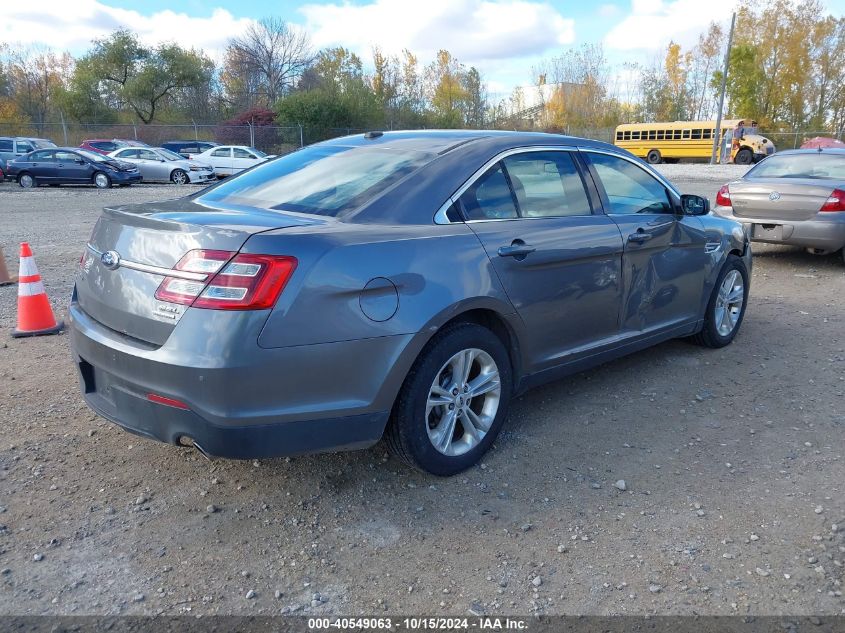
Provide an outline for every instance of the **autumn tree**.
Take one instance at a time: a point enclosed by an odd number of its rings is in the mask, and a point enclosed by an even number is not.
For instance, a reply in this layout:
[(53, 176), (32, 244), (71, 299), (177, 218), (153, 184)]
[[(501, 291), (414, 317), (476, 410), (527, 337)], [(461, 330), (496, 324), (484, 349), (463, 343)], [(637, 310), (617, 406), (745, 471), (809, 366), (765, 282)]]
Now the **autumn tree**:
[(448, 128), (462, 127), (464, 117), (464, 112), (468, 95), (462, 80), (465, 73), (464, 67), (447, 50), (439, 50), (434, 60), (426, 69), (426, 79), (428, 96), (432, 111), (433, 121), (437, 127)]

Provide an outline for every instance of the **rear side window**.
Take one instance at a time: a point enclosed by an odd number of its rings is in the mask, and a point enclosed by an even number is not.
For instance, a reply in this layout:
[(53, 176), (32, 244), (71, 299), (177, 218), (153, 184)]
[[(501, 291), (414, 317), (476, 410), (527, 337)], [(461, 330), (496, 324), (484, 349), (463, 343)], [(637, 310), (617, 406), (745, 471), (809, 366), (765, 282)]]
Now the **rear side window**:
[(138, 158), (140, 150), (136, 149), (127, 149), (129, 150), (124, 150), (118, 153), (117, 157), (124, 159), (134, 158)]
[(231, 157), (231, 148), (222, 148), (224, 149), (219, 149), (212, 152), (211, 156), (216, 157)]
[(503, 161), (516, 196), (520, 217), (554, 217), (590, 215), (591, 209), (581, 177), (570, 152), (533, 152), (508, 156)]
[(29, 161), (37, 161), (44, 162), (53, 160), (53, 152), (51, 151), (43, 150), (32, 153), (28, 158)]
[(605, 191), (610, 205), (609, 214), (639, 214), (672, 213), (673, 211), (667, 190), (658, 180), (630, 161), (609, 155), (591, 152), (587, 153)]
[(518, 214), (508, 181), (499, 162), (474, 182), (461, 196), (459, 202), (466, 220), (477, 220), (510, 219), (517, 218)]
[(371, 147), (317, 146), (302, 149), (275, 160), (267, 162), (210, 190), (199, 198), (198, 202), (252, 206), (260, 208), (285, 210), (322, 215), (336, 216), (359, 207), (429, 162), (434, 157), (428, 153)]
[(88, 144), (93, 147), (106, 152), (110, 152), (115, 150), (119, 147), (115, 143), (111, 142), (92, 142)]
[(0, 139), (0, 151), (13, 151), (13, 144), (12, 140), (8, 139)]

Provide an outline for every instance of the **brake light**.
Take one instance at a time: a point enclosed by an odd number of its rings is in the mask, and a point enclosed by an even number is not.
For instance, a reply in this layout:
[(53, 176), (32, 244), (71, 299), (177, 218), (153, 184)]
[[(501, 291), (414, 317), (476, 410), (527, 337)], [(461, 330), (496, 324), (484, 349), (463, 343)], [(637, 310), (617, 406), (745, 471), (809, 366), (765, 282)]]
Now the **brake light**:
[(838, 189), (834, 189), (834, 190), (820, 209), (821, 212), (840, 212), (845, 211), (845, 191)]
[(226, 251), (195, 250), (187, 253), (173, 269), (193, 274), (194, 278), (166, 277), (157, 290), (155, 295), (158, 300), (207, 309), (239, 310), (264, 309), (272, 307), (296, 268), (297, 261), (294, 257), (250, 254), (238, 254)]
[(729, 187), (728, 185), (723, 185), (717, 193), (716, 198), (716, 204), (719, 206), (731, 207), (731, 201)]

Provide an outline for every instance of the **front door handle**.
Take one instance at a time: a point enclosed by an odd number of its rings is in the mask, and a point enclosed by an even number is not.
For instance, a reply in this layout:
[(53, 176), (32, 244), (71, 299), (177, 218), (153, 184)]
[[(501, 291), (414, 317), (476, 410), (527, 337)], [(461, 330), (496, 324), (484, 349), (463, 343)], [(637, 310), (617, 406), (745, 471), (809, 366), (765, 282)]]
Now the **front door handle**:
[(639, 230), (637, 232), (633, 233), (628, 236), (628, 241), (636, 243), (643, 243), (651, 239), (652, 235), (649, 233)]
[(503, 257), (513, 257), (518, 260), (522, 260), (529, 254), (535, 251), (535, 247), (526, 244), (521, 240), (514, 240), (511, 245), (499, 247), (497, 251), (498, 256)]

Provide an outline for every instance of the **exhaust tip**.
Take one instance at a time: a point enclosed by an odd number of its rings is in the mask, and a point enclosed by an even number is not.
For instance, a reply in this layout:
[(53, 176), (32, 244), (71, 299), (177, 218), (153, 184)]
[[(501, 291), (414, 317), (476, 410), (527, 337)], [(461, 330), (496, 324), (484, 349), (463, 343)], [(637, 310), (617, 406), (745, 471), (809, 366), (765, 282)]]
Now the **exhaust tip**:
[(182, 435), (177, 438), (177, 444), (182, 447), (193, 448), (209, 461), (212, 461), (212, 457), (192, 438), (186, 435)]

